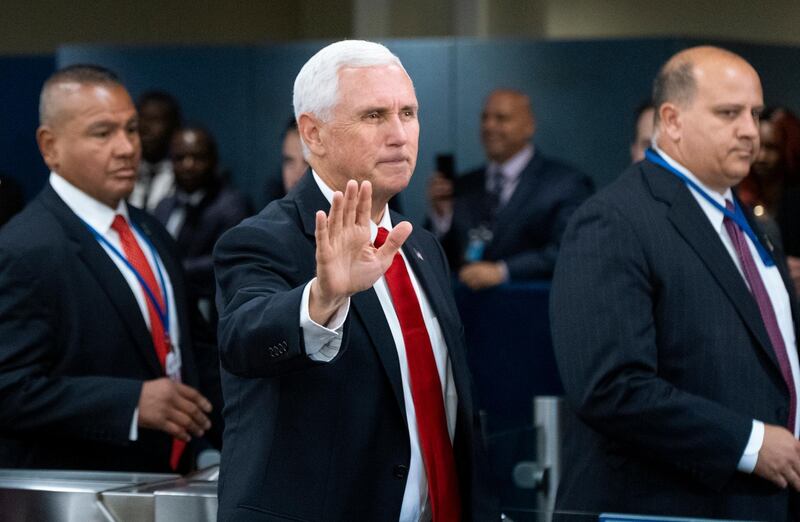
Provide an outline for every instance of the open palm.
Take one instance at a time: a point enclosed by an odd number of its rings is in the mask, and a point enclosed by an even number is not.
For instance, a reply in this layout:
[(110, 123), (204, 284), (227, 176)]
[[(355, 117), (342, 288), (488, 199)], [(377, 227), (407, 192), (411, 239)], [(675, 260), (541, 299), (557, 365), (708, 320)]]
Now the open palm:
[(410, 234), (412, 226), (406, 221), (396, 225), (380, 248), (375, 248), (370, 241), (370, 224), (372, 191), (370, 182), (364, 181), (360, 186), (352, 179), (347, 185), (344, 193), (335, 192), (329, 215), (320, 210), (316, 216), (316, 254), (317, 274), (316, 289), (312, 288), (312, 319), (314, 307), (331, 312), (350, 296), (373, 286), (389, 267), (394, 256)]

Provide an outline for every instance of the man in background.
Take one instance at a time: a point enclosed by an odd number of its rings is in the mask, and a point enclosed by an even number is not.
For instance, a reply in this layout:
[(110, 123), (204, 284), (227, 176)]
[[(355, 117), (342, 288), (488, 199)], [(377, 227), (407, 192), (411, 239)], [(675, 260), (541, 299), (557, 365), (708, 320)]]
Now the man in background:
[(561, 236), (571, 213), (592, 193), (592, 184), (588, 177), (574, 169), (535, 150), (531, 142), (536, 130), (535, 120), (528, 96), (516, 90), (498, 89), (488, 95), (481, 117), (481, 139), (488, 161), (485, 166), (452, 180), (434, 172), (429, 185), (430, 215), (431, 225), (446, 251), (451, 266), (463, 283), (476, 290), (512, 281), (547, 278), (551, 277)]
[(200, 308), (206, 318), (215, 324), (212, 320), (216, 315), (213, 303), (215, 288), (212, 253), (216, 242), (222, 234), (252, 213), (246, 199), (236, 190), (225, 185), (218, 173), (218, 151), (216, 141), (208, 131), (196, 126), (182, 127), (173, 134), (170, 152), (176, 183), (176, 193), (161, 201), (154, 214), (176, 241), (183, 260), (183, 264), (192, 295), (199, 300)]
[(140, 96), (137, 105), (139, 116), (139, 130), (141, 141), (142, 155), (135, 187), (129, 198), (131, 204), (152, 213), (164, 198), (173, 194), (175, 182), (174, 174), (169, 156), (169, 147), (173, 133), (181, 125), (181, 112), (177, 100), (171, 95), (162, 91), (148, 91)]
[(646, 150), (650, 147), (653, 136), (655, 109), (650, 101), (640, 104), (635, 113), (635, 133), (630, 146), (631, 163), (635, 163), (644, 159)]

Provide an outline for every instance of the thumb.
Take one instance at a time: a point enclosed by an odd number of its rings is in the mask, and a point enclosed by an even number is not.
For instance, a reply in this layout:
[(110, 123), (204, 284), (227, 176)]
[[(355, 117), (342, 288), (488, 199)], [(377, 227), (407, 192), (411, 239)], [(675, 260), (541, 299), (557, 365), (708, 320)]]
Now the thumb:
[(394, 256), (402, 246), (410, 235), (413, 227), (408, 221), (404, 221), (397, 224), (389, 233), (383, 245), (379, 248), (377, 252), (386, 266), (388, 267), (391, 263)]

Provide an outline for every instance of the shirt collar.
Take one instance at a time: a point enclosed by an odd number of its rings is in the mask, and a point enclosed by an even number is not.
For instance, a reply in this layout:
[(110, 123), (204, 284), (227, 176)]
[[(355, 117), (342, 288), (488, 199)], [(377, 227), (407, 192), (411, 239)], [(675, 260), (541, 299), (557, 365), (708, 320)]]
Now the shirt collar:
[[(389, 231), (391, 231), (393, 227), (391, 221), (389, 209), (387, 203), (380, 221), (377, 225), (370, 219), (370, 238), (373, 243), (377, 235), (377, 231), (378, 227), (382, 227)], [(334, 190), (328, 186), (316, 172), (312, 168), (312, 174), (314, 181), (315, 181), (328, 202), (331, 203), (333, 198)]]
[[(725, 193), (721, 194), (707, 186), (690, 171), (667, 154), (653, 142), (652, 148), (670, 165), (704, 190), (706, 194), (723, 207), (726, 207), (726, 201), (733, 202), (733, 196), (730, 188), (726, 189)], [(723, 227), (724, 214), (693, 189), (691, 187), (687, 187), (692, 195), (697, 201), (716, 231), (721, 231)]]
[(526, 166), (530, 161), (534, 154), (534, 148), (532, 144), (528, 144), (506, 161), (502, 163), (498, 163), (493, 161), (489, 162), (489, 172), (501, 172), (503, 176), (507, 181), (511, 181), (517, 179)]
[(164, 172), (169, 172), (172, 168), (171, 159), (165, 158), (155, 163), (151, 163), (143, 159), (140, 162), (139, 171), (145, 173), (149, 172), (154, 175), (160, 174)]
[(101, 234), (105, 235), (110, 229), (116, 214), (121, 214), (130, 223), (127, 206), (124, 200), (120, 201), (116, 209), (111, 208), (90, 196), (53, 171), (50, 172), (49, 183), (56, 193), (76, 215)]
[(202, 189), (199, 189), (191, 193), (185, 192), (179, 189), (176, 189), (176, 199), (182, 204), (195, 207), (198, 206), (206, 195), (206, 190)]

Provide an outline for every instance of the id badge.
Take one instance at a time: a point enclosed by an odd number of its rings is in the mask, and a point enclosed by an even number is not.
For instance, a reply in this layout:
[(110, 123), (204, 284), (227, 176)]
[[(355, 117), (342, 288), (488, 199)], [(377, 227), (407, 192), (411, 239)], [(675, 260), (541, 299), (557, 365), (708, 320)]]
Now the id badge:
[(478, 227), (468, 231), (468, 244), (464, 254), (464, 258), (467, 263), (471, 263), (481, 261), (484, 256), (484, 252), (487, 245), (491, 240), (493, 235), (491, 230), (484, 225)]
[(181, 382), (181, 361), (179, 353), (174, 348), (166, 356), (165, 367), (166, 375), (174, 382)]

